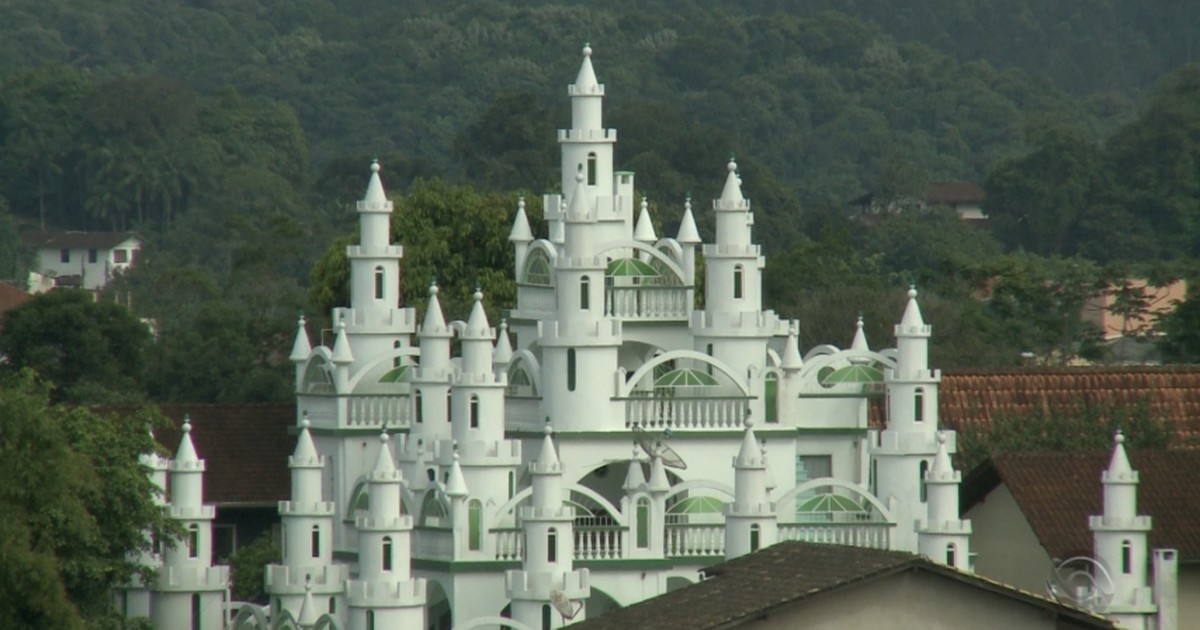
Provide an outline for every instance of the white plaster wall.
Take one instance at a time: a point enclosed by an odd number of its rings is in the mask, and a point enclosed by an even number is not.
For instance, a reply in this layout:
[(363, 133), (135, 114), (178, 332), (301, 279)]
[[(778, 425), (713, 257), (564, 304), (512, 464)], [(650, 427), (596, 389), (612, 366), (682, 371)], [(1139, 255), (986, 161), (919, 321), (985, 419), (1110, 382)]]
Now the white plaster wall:
[(1041, 594), (1045, 592), (1045, 582), (1053, 567), (1051, 559), (1039, 542), (1025, 517), (1020, 511), (1011, 493), (1003, 483), (967, 512), (964, 517), (971, 520), (973, 529), (970, 546), (975, 554), (975, 573), (1035, 593)]

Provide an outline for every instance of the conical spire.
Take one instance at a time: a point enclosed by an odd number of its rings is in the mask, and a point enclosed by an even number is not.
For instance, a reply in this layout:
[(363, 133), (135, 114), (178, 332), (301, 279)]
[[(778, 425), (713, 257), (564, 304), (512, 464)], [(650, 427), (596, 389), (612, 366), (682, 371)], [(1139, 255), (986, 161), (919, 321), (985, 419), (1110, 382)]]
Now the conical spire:
[(782, 358), (781, 367), (786, 370), (796, 370), (803, 367), (803, 360), (800, 354), (798, 346), (798, 323), (794, 322), (788, 327), (788, 336), (786, 341), (784, 354)]
[(176, 464), (199, 462), (199, 460), (190, 433), (192, 429), (189, 416), (185, 415), (183, 423), (181, 427), (182, 435), (174, 460)]
[(636, 490), (646, 483), (641, 462), (639, 458), (640, 452), (640, 448), (635, 444), (633, 448), (633, 453), (630, 460), (627, 475), (623, 487), (628, 493)]
[(908, 301), (900, 324), (902, 328), (919, 327), (925, 326), (917, 300), (918, 293), (914, 286), (911, 286), (907, 293)]
[(491, 339), (491, 331), (485, 310), (482, 304), (483, 293), (477, 286), (472, 296), (474, 301), (467, 323), (466, 331), (464, 337), (484, 338)]
[(337, 334), (332, 354), (332, 360), (334, 364), (343, 365), (347, 365), (353, 363), (354, 359), (345, 329), (346, 327), (344, 320), (338, 322)]
[(583, 184), (585, 177), (583, 171), (579, 170), (576, 174), (576, 185), (569, 204), (567, 212), (567, 220), (587, 220), (590, 209), (590, 199), (588, 193), (588, 187)]
[(682, 244), (695, 244), (701, 242), (696, 225), (692, 209), (691, 197), (689, 195), (685, 201), (685, 209), (676, 238), (677, 241)]
[(466, 497), (469, 493), (462, 470), (459, 463), (459, 456), (456, 451), (453, 455), (453, 460), (448, 478), (446, 484), (446, 495), (450, 497)]
[(745, 201), (744, 197), (741, 190), (741, 181), (737, 171), (737, 165), (732, 155), (727, 165), (728, 172), (723, 190), (719, 200), (725, 204), (739, 204)]
[(386, 204), (387, 200), (386, 196), (379, 173), (381, 169), (378, 160), (374, 160), (371, 165), (371, 174), (366, 192), (363, 201), (365, 206), (372, 206), (380, 204)]
[(511, 229), (509, 237), (509, 242), (520, 243), (527, 243), (533, 240), (533, 236), (525, 209), (526, 205), (525, 196), (520, 196), (518, 203), (518, 210)]
[(512, 358), (513, 352), (508, 335), (508, 324), (506, 319), (502, 319), (500, 324), (498, 337), (493, 355), (493, 364), (502, 366), (506, 369)]
[(303, 599), (299, 614), (296, 620), (297, 625), (304, 629), (314, 628), (320, 618), (317, 609), (312, 593), (311, 577), (306, 582), (304, 599)]
[(377, 475), (389, 475), (396, 470), (390, 445), (390, 437), (385, 428), (380, 435), (380, 449), (373, 468), (373, 472)]
[(428, 290), (429, 298), (425, 316), (422, 322), (421, 335), (427, 335), (433, 333), (443, 333), (448, 332), (440, 301), (438, 297), (439, 291), (435, 278), (431, 280), (430, 286)]
[(1126, 451), (1123, 445), (1125, 438), (1122, 432), (1119, 429), (1114, 436), (1114, 447), (1108, 468), (1106, 470), (1105, 481), (1112, 480), (1128, 480), (1132, 477), (1134, 472), (1127, 456)]
[(652, 492), (666, 492), (671, 488), (666, 474), (665, 467), (661, 457), (656, 456), (652, 458), (650, 476), (648, 484), (648, 489)]
[(592, 53), (592, 48), (586, 42), (582, 50), (583, 60), (578, 74), (573, 87), (575, 93), (589, 93), (598, 90), (599, 86), (590, 58)]
[(734, 464), (739, 467), (760, 467), (764, 465), (763, 450), (757, 440), (753, 430), (753, 420), (748, 417), (744, 420), (745, 429), (743, 435), (743, 440), (737, 457)]
[(932, 468), (930, 470), (930, 478), (937, 477), (948, 476), (953, 477), (955, 473), (951, 459), (946, 446), (947, 438), (944, 432), (938, 431), (936, 438), (938, 445)]
[(553, 431), (550, 425), (546, 424), (544, 431), (544, 437), (541, 451), (539, 455), (538, 462), (539, 467), (544, 470), (548, 470), (552, 467), (558, 467), (560, 463), (552, 438)]
[(300, 433), (298, 437), (296, 448), (293, 454), (293, 462), (298, 463), (306, 463), (320, 460), (313, 440), (311, 436), (310, 428), (311, 424), (307, 416), (302, 419)]
[(850, 349), (856, 351), (869, 352), (870, 350), (864, 330), (864, 323), (862, 315), (859, 315), (856, 322), (856, 330)]
[(641, 202), (640, 211), (635, 230), (634, 238), (639, 241), (653, 243), (658, 239), (655, 232), (649, 215), (647, 198), (644, 195)]
[(292, 350), (289, 358), (292, 362), (299, 363), (306, 361), (311, 353), (311, 346), (306, 327), (306, 321), (303, 315), (300, 315), (298, 321), (298, 327)]

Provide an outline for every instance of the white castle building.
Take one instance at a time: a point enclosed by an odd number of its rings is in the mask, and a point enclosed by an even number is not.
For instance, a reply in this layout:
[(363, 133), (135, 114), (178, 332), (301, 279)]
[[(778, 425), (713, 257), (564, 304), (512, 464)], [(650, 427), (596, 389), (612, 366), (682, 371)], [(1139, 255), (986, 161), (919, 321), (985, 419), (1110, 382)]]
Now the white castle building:
[[(332, 313), (336, 334), (332, 347), (313, 346), (302, 318), (291, 355), (300, 414), (290, 500), (280, 504), (283, 560), (267, 569), (268, 608), (243, 606), (231, 623), (238, 628), (556, 628), (658, 595), (696, 580), (700, 568), (788, 539), (912, 551), (959, 569), (971, 571), (970, 522), (959, 518), (954, 432), (937, 430), (939, 372), (926, 362), (931, 329), (923, 320), (914, 289), (896, 327), (897, 348), (871, 350), (859, 321), (848, 349), (823, 345), (801, 353), (797, 324), (762, 307), (763, 255), (751, 236), (754, 218), (734, 161), (727, 162), (721, 194), (713, 203), (715, 240), (702, 244), (689, 200), (675, 237), (656, 236), (645, 201), (635, 198), (634, 173), (613, 170), (617, 133), (602, 124), (603, 89), (586, 46), (578, 76), (570, 88), (572, 128), (560, 131), (563, 191), (543, 200), (548, 239), (535, 239), (521, 202), (511, 230), (518, 300), (497, 330), (488, 320), (479, 291), (466, 321), (447, 321), (433, 284), (424, 316), (400, 306), (399, 281), (404, 249), (389, 239), (392, 208), (375, 163), (359, 210), (360, 243), (349, 247), (351, 304)], [(159, 583), (131, 588), (136, 613), (196, 621), (190, 628), (219, 628), (198, 609), (222, 594), (228, 572), (202, 561), (210, 512), (198, 504), (200, 471), (187, 433), (172, 473), (171, 507), (195, 538), (190, 550), (147, 559), (162, 566)], [(1106, 511), (1093, 522), (1099, 555), (1134, 553), (1145, 567), (1145, 523), (1128, 506), (1136, 482), (1119, 444), (1106, 484)], [(1142, 575), (1120, 581), (1122, 619), (1152, 619), (1155, 612)], [(868, 427), (868, 399), (886, 396), (886, 426), (880, 431)], [(696, 277), (698, 252), (703, 255), (703, 284)]]

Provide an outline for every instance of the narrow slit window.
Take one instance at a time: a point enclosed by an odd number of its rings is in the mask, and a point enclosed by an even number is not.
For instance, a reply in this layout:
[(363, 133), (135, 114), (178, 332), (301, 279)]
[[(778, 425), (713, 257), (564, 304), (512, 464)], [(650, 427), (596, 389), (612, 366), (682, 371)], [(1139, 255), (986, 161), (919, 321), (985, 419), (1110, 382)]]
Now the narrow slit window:
[(557, 558), (557, 528), (551, 528), (547, 535), (547, 562), (551, 563), (555, 563)]
[(314, 525), (311, 534), (311, 554), (314, 559), (320, 557), (320, 531), (319, 526)]
[(567, 350), (567, 385), (568, 391), (575, 391), (576, 385), (576, 350), (572, 348)]
[(423, 423), (423, 412), (422, 393), (418, 390), (414, 395), (414, 407), (415, 423)]
[(921, 460), (919, 467), (919, 496), (920, 502), (925, 502), (927, 499), (927, 489), (926, 476), (929, 466), (928, 460)]
[(596, 153), (593, 152), (588, 154), (587, 161), (587, 183), (589, 186), (593, 186), (597, 184), (597, 158)]
[(193, 524), (188, 527), (188, 558), (197, 558), (199, 551), (199, 530), (197, 525)]
[(916, 388), (914, 396), (914, 422), (924, 422), (924, 388)]
[(956, 545), (953, 543), (948, 543), (946, 549), (946, 564), (951, 567), (955, 567), (956, 565), (957, 554), (956, 553)]
[(743, 282), (744, 278), (744, 269), (742, 265), (736, 265), (733, 274), (733, 295), (734, 299), (742, 299), (744, 294)]
[(383, 537), (382, 548), (382, 571), (392, 571), (393, 563), (393, 542), (390, 536)]
[(482, 503), (478, 500), (472, 500), (468, 507), (468, 522), (469, 526), (468, 539), (468, 549), (472, 551), (477, 551), (481, 549), (482, 529)]
[(447, 423), (452, 422), (452, 396), (450, 391), (447, 391), (446, 398), (446, 419)]
[(1132, 542), (1127, 539), (1122, 542), (1121, 549), (1121, 556), (1122, 574), (1132, 574)]
[(590, 305), (590, 279), (585, 275), (580, 281), (580, 309), (585, 311), (589, 309)]
[(383, 300), (384, 294), (384, 271), (382, 266), (377, 266), (375, 269), (374, 279), (375, 289), (375, 299)]
[(760, 546), (761, 529), (758, 524), (752, 524), (749, 531), (750, 537), (750, 551), (753, 552), (758, 550)]
[(479, 399), (477, 395), (471, 395), (469, 402), (469, 422), (471, 428), (479, 428)]

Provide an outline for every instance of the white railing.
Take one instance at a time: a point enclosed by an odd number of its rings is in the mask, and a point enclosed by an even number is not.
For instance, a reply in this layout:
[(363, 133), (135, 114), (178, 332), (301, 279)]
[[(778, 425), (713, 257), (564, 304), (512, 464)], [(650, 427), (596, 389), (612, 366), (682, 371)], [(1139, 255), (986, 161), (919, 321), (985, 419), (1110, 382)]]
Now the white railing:
[(347, 415), (346, 422), (348, 426), (357, 427), (382, 427), (385, 423), (390, 428), (406, 427), (409, 423), (410, 409), (409, 399), (407, 395), (358, 395), (347, 398)]
[(823, 524), (778, 524), (778, 541), (800, 541), (817, 543), (837, 544), (888, 550), (890, 542), (890, 530), (892, 525), (888, 523), (827, 523)]
[(670, 557), (724, 556), (725, 529), (723, 524), (708, 525), (667, 526), (665, 533), (665, 556)]
[(686, 319), (689, 313), (688, 294), (688, 287), (662, 287), (644, 286), (642, 287), (611, 287), (606, 289), (605, 298), (605, 314), (616, 318), (628, 320), (635, 319), (656, 320), (673, 319)]
[(574, 560), (602, 560), (622, 558), (622, 534), (626, 529), (618, 526), (596, 527), (575, 528), (574, 533)]
[(490, 530), (494, 534), (495, 544), (495, 559), (499, 561), (507, 561), (522, 560), (524, 551), (524, 529), (516, 528)]
[(748, 406), (748, 400), (744, 398), (635, 398), (626, 400), (626, 427), (637, 425), (648, 428), (661, 428), (669, 426), (675, 429), (739, 429), (743, 424)]

